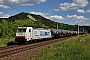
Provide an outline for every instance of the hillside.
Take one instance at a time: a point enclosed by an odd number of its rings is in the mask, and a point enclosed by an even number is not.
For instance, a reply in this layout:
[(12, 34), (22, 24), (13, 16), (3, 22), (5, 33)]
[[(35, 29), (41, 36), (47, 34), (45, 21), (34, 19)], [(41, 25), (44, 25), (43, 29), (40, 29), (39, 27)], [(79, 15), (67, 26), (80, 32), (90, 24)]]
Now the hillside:
[[(14, 37), (18, 26), (31, 26), (35, 28), (39, 27), (40, 28), (57, 28), (57, 24), (58, 24), (58, 28), (61, 29), (69, 30), (73, 30), (77, 31), (77, 25), (72, 25), (61, 23), (55, 22), (51, 20), (45, 18), (39, 15), (30, 14), (25, 12), (24, 12), (17, 14), (8, 18), (0, 18), (0, 37), (9, 37), (7, 36), (12, 37), (10, 36)], [(78, 30), (83, 31), (83, 29), (84, 27), (84, 31), (85, 31), (90, 33), (90, 26), (80, 26), (80, 29)]]
[[(14, 22), (16, 20), (24, 20), (31, 19), (27, 16), (30, 15), (38, 21), (33, 22), (35, 23), (40, 26), (37, 26), (35, 27), (43, 27), (47, 28), (45, 27), (50, 28), (56, 28), (57, 24), (58, 24), (59, 28), (62, 29), (73, 30), (77, 30), (76, 26), (77, 28), (77, 26), (70, 25), (61, 23), (58, 23), (53, 21), (45, 18), (39, 15), (30, 14), (28, 13), (23, 12), (18, 14), (17, 14), (8, 18), (6, 18), (0, 19), (0, 22), (4, 19), (10, 22)], [(31, 21), (33, 21), (32, 18)], [(43, 25), (41, 26), (39, 25)], [(47, 22), (48, 22), (48, 23), (47, 24)]]

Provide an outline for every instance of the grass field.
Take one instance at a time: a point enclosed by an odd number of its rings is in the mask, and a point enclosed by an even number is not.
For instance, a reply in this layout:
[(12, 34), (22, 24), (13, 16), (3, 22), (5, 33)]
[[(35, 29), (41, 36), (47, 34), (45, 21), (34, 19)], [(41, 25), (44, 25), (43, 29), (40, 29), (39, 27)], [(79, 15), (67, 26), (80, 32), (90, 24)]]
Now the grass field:
[(0, 38), (0, 47), (2, 47), (7, 46), (10, 42), (14, 42), (14, 38)]
[(48, 47), (41, 52), (38, 52), (38, 53), (34, 55), (29, 57), (27, 60), (90, 60), (90, 34), (84, 34), (86, 35), (77, 36), (79, 37), (72, 38), (68, 40), (66, 40), (63, 42), (62, 43), (51, 46)]

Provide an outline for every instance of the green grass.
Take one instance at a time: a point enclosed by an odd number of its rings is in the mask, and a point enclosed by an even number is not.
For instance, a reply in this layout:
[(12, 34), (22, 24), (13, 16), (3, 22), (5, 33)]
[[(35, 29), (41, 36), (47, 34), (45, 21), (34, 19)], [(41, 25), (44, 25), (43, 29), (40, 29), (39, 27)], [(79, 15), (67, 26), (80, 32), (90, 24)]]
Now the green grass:
[(38, 52), (38, 53), (34, 55), (29, 57), (27, 60), (90, 60), (90, 35), (88, 34), (84, 35), (83, 35), (73, 38), (72, 38), (68, 40), (66, 40), (63, 42), (62, 43), (51, 46), (48, 47), (41, 52)]
[(13, 42), (14, 42), (14, 38), (0, 38), (0, 47), (4, 47), (8, 45), (8, 43)]

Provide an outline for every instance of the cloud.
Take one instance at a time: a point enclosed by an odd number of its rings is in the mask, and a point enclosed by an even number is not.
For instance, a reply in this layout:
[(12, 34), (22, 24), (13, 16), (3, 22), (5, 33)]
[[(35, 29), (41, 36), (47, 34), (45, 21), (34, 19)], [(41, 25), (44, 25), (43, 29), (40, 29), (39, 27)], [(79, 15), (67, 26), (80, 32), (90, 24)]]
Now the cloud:
[(90, 24), (86, 24), (85, 26), (90, 26)]
[(73, 2), (71, 3), (67, 2), (63, 3), (61, 3), (59, 8), (63, 10), (63, 11), (72, 10), (85, 7), (86, 6), (89, 4), (88, 0), (73, 0)]
[(85, 20), (89, 20), (90, 18), (86, 18), (83, 16), (71, 15), (72, 16), (69, 15), (65, 16), (69, 19), (75, 20), (80, 22), (84, 22)]
[(59, 11), (59, 9), (54, 9), (54, 11)]
[(5, 8), (11, 8), (8, 6), (4, 5), (0, 5), (0, 7)]
[(50, 19), (50, 18), (49, 15), (48, 17), (49, 13), (45, 13), (39, 12), (30, 12), (30, 14), (40, 15), (48, 19)]
[(6, 5), (4, 5), (8, 3), (13, 4), (18, 4), (24, 6), (32, 6), (32, 5), (41, 3), (47, 1), (45, 0), (0, 0), (0, 7), (5, 8), (10, 8), (10, 7)]
[(5, 2), (8, 2), (13, 4), (13, 3), (22, 5), (23, 6), (30, 6), (36, 4), (38, 4), (42, 2), (45, 2), (47, 0), (5, 0)]
[(31, 14), (40, 15), (45, 17), (50, 13), (45, 13), (39, 12), (30, 12)]
[(77, 12), (80, 13), (84, 13), (86, 12), (82, 9), (78, 9)]
[(88, 10), (85, 11), (90, 13), (90, 9)]
[(3, 8), (11, 8), (8, 6), (6, 6), (4, 0), (0, 0), (0, 7)]
[(55, 20), (63, 20), (65, 19), (61, 16), (56, 15), (52, 16), (48, 16), (49, 14), (50, 13), (45, 13), (39, 12), (29, 12), (32, 14), (40, 15), (48, 19)]
[(0, 14), (3, 14), (3, 12), (0, 12)]
[(0, 18), (9, 18), (11, 16), (9, 14), (5, 14), (2, 12), (0, 12)]
[(63, 20), (65, 19), (61, 16), (55, 15), (54, 16), (50, 16), (50, 19), (55, 20)]

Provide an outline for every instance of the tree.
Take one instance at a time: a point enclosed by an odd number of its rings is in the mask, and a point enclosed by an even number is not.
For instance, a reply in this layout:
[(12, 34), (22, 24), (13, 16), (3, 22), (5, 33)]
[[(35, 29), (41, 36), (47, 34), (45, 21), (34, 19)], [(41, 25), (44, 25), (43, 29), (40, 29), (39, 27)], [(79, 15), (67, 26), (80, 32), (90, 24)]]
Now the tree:
[(5, 20), (3, 19), (1, 24), (0, 25), (0, 31), (1, 29), (0, 33), (2, 34), (2, 37), (7, 37), (9, 33), (9, 27), (8, 29), (9, 24), (8, 24), (7, 20)]

